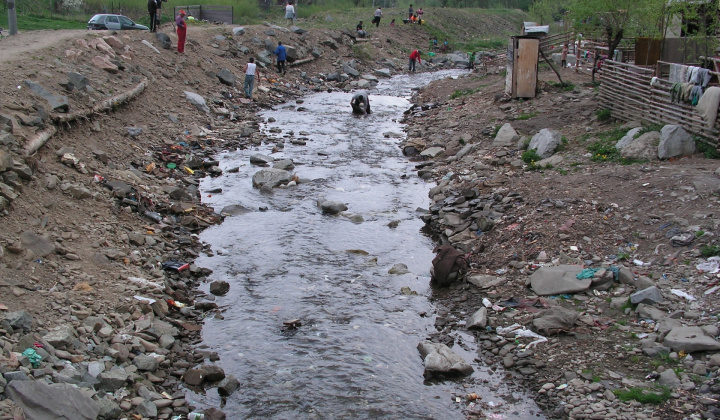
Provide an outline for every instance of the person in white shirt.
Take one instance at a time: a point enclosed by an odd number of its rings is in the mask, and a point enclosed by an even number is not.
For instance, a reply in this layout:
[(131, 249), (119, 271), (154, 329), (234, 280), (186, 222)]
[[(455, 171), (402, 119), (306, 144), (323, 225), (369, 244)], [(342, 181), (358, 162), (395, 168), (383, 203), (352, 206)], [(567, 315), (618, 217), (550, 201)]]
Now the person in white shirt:
[(379, 27), (379, 25), (382, 15), (382, 11), (380, 7), (378, 7), (374, 14), (374, 19), (372, 23), (376, 23), (376, 27)]
[(288, 21), (289, 26), (290, 25), (294, 24), (294, 20), (296, 16), (295, 7), (294, 9), (293, 2), (288, 2), (285, 9), (285, 17)]
[(251, 57), (248, 62), (243, 69), (245, 74), (244, 85), (245, 98), (252, 99), (252, 95), (255, 77), (256, 75), (258, 79), (258, 86), (260, 86), (260, 73), (257, 66), (254, 62), (254, 58)]

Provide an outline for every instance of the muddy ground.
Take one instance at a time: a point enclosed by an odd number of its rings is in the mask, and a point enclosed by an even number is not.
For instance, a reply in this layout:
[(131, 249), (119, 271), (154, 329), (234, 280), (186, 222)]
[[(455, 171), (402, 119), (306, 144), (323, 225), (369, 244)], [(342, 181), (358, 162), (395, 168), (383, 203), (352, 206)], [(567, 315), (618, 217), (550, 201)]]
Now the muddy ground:
[[(12, 158), (6, 169), (26, 175), (3, 177), (17, 195), (3, 209), (1, 302), (9, 311), (29, 311), (35, 322), (32, 331), (41, 335), (59, 324), (76, 325), (89, 314), (106, 317), (116, 329), (147, 314), (148, 308), (132, 298), (136, 294), (188, 302), (205, 300), (159, 266), (166, 260), (190, 261), (203, 248), (191, 234), (216, 221), (197, 194), (171, 196), (175, 188), (190, 189), (210, 168), (201, 165), (196, 174), (167, 169), (158, 152), (198, 142), (193, 154), (209, 162), (215, 152), (262, 143), (255, 112), (312, 90), (351, 89), (350, 82), (327, 82), (322, 75), (340, 70), (351, 59), (361, 74), (394, 64), (396, 71), (404, 71), (408, 50), (427, 45), (427, 36), (415, 26), (371, 29), (371, 41), (353, 45), (348, 35), (316, 29), (301, 35), (266, 26), (247, 26), (245, 34), (233, 36), (231, 26), (189, 26), (186, 55), (163, 49), (152, 33), (130, 32), (116, 35), (122, 44), (112, 52), (125, 69), (113, 73), (97, 68), (91, 60), (104, 52), (81, 45), (111, 34), (81, 31), (56, 37), (50, 47), (21, 37), (0, 39), (0, 47), (13, 58), (0, 62), (0, 113), (14, 120), (8, 129), (16, 139), (2, 150)], [(493, 70), (489, 74), (442, 80), (420, 91), (415, 99), (418, 104), (436, 104), (425, 113), (408, 117), (409, 137), (429, 139), (442, 145), (459, 133), (470, 133), (470, 142), (481, 145), (480, 168), (449, 159), (436, 158), (432, 176), (438, 179), (481, 174), (486, 190), (522, 196), (493, 229), (481, 235), (468, 255), (473, 271), (508, 276), (504, 286), (481, 292), (464, 283), (437, 290), (438, 340), (449, 342), (485, 296), (495, 302), (533, 297), (525, 283), (534, 266), (554, 260), (582, 263), (587, 259), (624, 264), (635, 273), (682, 289), (701, 299), (688, 309), (680, 298), (670, 300), (663, 309), (698, 313), (690, 322), (706, 321), (717, 313), (715, 294), (703, 295), (715, 280), (696, 272), (700, 244), (713, 242), (717, 227), (717, 163), (698, 154), (670, 161), (627, 164), (592, 161), (587, 149), (595, 134), (616, 128), (619, 124), (598, 122), (596, 90), (587, 74), (564, 69), (562, 76), (575, 85), (575, 91), (553, 86), (554, 73), (541, 71), (539, 96), (533, 100), (511, 101), (503, 97), (504, 77)], [(560, 389), (575, 376), (588, 383), (583, 404), (590, 405), (603, 390), (622, 387), (624, 378), (644, 385), (645, 377), (663, 367), (679, 369), (684, 363), (668, 358), (658, 364), (639, 350), (637, 335), (649, 329), (632, 309), (612, 304), (625, 296), (634, 288), (621, 285), (601, 295), (547, 298), (581, 310), (587, 322), (521, 356), (532, 360), (533, 371), (520, 372), (523, 362), (509, 366), (519, 386), (529, 387), (548, 416), (567, 417), (570, 394)], [(238, 45), (258, 54), (265, 39), (324, 50), (320, 58), (290, 69), (284, 78), (266, 70), (253, 102), (242, 99), (241, 70), (248, 57)], [(532, 170), (510, 164), (522, 152), (491, 147), (492, 135), (503, 122), (510, 122), (520, 134), (531, 136), (543, 127), (559, 129), (568, 140), (560, 153), (564, 160), (550, 169)], [(678, 391), (663, 405), (618, 403), (618, 418), (682, 418), (714, 411), (716, 366), (690, 390)], [(166, 389), (180, 402), (178, 373), (207, 354), (192, 352), (199, 333), (192, 327), (183, 331), (160, 372), (137, 374), (138, 383)], [(147, 84), (141, 94), (127, 104), (115, 104), (111, 112), (90, 113), (68, 123), (51, 124), (47, 102), (27, 90), (27, 79), (68, 97), (71, 112), (85, 113), (104, 100)], [(157, 225), (96, 180), (95, 175), (131, 184), (144, 197), (151, 198), (164, 217), (175, 203), (195, 217), (181, 228), (165, 220)], [(689, 247), (673, 249), (659, 227), (683, 222), (707, 233)], [(491, 315), (491, 326), (529, 322), (535, 310), (512, 308)], [(39, 258), (20, 240), (25, 231), (49, 238), (56, 250)], [(486, 349), (477, 356), (491, 365), (504, 361), (491, 336), (475, 333)], [(38, 152), (25, 157), (25, 146), (52, 125), (59, 131)], [(62, 87), (70, 71), (83, 74), (90, 80), (90, 89), (68, 91)], [(131, 284), (129, 276), (169, 282), (174, 286), (162, 292)], [(479, 401), (461, 401), (468, 416), (481, 418), (493, 409)], [(189, 104), (182, 93), (187, 89), (204, 97), (211, 109), (207, 115)], [(3, 329), (4, 358), (23, 333)], [(225, 67), (239, 78), (235, 87), (220, 84), (216, 73)], [(207, 281), (209, 274), (194, 266), (192, 282)], [(64, 147), (83, 165), (61, 161)], [(76, 349), (71, 355), (94, 361), (97, 357)], [(508, 30), (508, 23), (496, 21), (490, 31)], [(8, 414), (15, 408), (5, 399), (1, 408)], [(194, 320), (203, 309), (181, 315)], [(156, 47), (157, 53), (142, 43), (144, 39)], [(457, 90), (473, 90), (451, 99)], [(158, 418), (170, 418), (167, 406)], [(589, 410), (588, 417), (609, 413)], [(650, 264), (641, 267), (632, 263), (637, 259)]]

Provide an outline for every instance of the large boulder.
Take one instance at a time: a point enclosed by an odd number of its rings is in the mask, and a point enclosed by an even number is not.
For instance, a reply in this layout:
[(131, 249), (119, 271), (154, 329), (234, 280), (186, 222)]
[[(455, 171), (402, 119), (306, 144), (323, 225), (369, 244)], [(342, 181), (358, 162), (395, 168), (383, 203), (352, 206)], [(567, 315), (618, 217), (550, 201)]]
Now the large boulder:
[(22, 408), (27, 419), (38, 420), (95, 420), (99, 414), (100, 408), (88, 395), (73, 385), (61, 383), (49, 385), (43, 381), (13, 381), (8, 384), (5, 393), (13, 402)]
[(293, 174), (288, 171), (272, 168), (265, 168), (254, 174), (252, 178), (253, 187), (257, 188), (261, 188), (265, 186), (276, 187), (291, 182), (293, 179)]
[(672, 329), (666, 336), (664, 340), (664, 345), (675, 351), (679, 351), (683, 350), (689, 353), (699, 351), (716, 351), (720, 350), (720, 343), (712, 337), (708, 336), (702, 328), (695, 326), (688, 327), (678, 326)]
[(434, 343), (425, 341), (418, 344), (418, 349), (424, 361), (425, 366), (424, 375), (426, 378), (438, 375), (468, 375), (473, 372), (473, 368), (466, 361), (456, 354), (447, 346), (441, 343)]
[(29, 231), (25, 231), (20, 236), (20, 240), (23, 246), (33, 252), (37, 257), (44, 257), (54, 252), (55, 248), (54, 242), (50, 239), (44, 236), (38, 235)]
[(538, 155), (543, 159), (551, 156), (562, 142), (562, 135), (559, 131), (547, 129), (543, 129), (532, 138), (528, 147), (529, 150), (535, 150)]
[(520, 138), (520, 137), (510, 123), (505, 123), (498, 131), (493, 141), (492, 145), (498, 147), (508, 147), (515, 146)]
[(60, 112), (67, 112), (69, 109), (69, 105), (68, 100), (66, 96), (58, 95), (48, 90), (42, 86), (30, 80), (25, 80), (24, 83), (31, 91), (46, 100), (49, 104), (52, 110)]
[(163, 49), (170, 49), (172, 44), (170, 38), (167, 34), (158, 32), (155, 36), (156, 36), (156, 39), (160, 42)]
[(661, 129), (660, 136), (660, 142), (658, 148), (658, 159), (667, 159), (680, 156), (695, 154), (695, 142), (692, 136), (680, 126), (676, 125), (666, 125)]
[(620, 150), (628, 144), (631, 143), (642, 129), (642, 127), (637, 127), (628, 131), (625, 136), (624, 136), (616, 143), (615, 148), (619, 150)]
[(591, 286), (592, 279), (578, 279), (577, 275), (582, 271), (582, 267), (578, 265), (559, 265), (555, 266), (542, 267), (533, 273), (530, 278), (533, 291), (539, 296), (576, 293), (585, 291)]
[(323, 214), (338, 214), (349, 209), (345, 203), (337, 201), (330, 201), (323, 198), (317, 199), (317, 206), (322, 210)]
[(229, 69), (223, 68), (217, 73), (217, 77), (222, 84), (230, 86), (235, 86), (236, 80), (236, 78), (234, 74)]
[(660, 133), (655, 131), (643, 133), (640, 137), (633, 140), (622, 148), (620, 152), (622, 157), (626, 159), (639, 160), (657, 160), (658, 152), (657, 154), (657, 149), (660, 139)]
[(209, 113), (209, 108), (206, 103), (205, 99), (200, 95), (193, 92), (185, 91), (184, 92), (187, 100), (194, 106), (199, 110), (206, 113)]

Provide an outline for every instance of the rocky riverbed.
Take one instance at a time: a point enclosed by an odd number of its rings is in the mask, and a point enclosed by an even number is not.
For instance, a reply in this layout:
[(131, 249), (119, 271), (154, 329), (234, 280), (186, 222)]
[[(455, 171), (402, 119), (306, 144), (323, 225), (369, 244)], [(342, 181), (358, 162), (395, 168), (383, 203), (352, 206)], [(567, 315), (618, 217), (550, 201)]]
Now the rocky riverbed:
[[(688, 137), (673, 139), (671, 134), (682, 130), (672, 126), (639, 128), (641, 123), (603, 123), (596, 119), (597, 90), (583, 76), (568, 72), (562, 75), (576, 87), (563, 90), (553, 83), (554, 74), (541, 75), (541, 90), (536, 100), (510, 101), (502, 95), (503, 81), (479, 74), (437, 82), (421, 90), (405, 119), (410, 126), (405, 151), (418, 159), (418, 175), (438, 182), (430, 192), (431, 204), (423, 220), (442, 240), (460, 251), (468, 267), (466, 277), (433, 296), (439, 305), (435, 341), (451, 344), (457, 331), (469, 331), (481, 345), (478, 358), (489, 365), (502, 365), (537, 392), (537, 401), (549, 417), (606, 419), (667, 418), (715, 418), (718, 412), (718, 308), (717, 231), (719, 220), (716, 211), (720, 182), (717, 161), (705, 158)], [(625, 144), (641, 139), (621, 154), (637, 159), (631, 165), (611, 164), (592, 152), (592, 146), (611, 132)], [(469, 414), (478, 406), (492, 410), (480, 400), (464, 401)], [(541, 156), (534, 162), (521, 159), (528, 146)], [(640, 130), (653, 134), (661, 142), (644, 142)], [(673, 156), (662, 156), (671, 147)]]

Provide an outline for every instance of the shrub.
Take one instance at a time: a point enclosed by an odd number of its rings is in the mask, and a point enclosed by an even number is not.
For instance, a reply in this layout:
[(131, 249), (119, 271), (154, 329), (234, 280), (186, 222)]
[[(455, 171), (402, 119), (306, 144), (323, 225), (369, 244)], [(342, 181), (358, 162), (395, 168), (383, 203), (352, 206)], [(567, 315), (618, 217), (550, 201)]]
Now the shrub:
[(535, 163), (543, 159), (542, 158), (542, 157), (538, 155), (536, 150), (534, 149), (530, 149), (522, 153), (521, 157), (524, 162), (530, 165), (535, 165)]
[(635, 387), (626, 390), (618, 389), (613, 391), (618, 398), (622, 401), (627, 401), (634, 400), (644, 404), (653, 404), (657, 405), (666, 401), (670, 398), (671, 394), (669, 389), (665, 387), (660, 387), (658, 393), (644, 388)]
[(602, 122), (606, 122), (610, 120), (612, 118), (612, 114), (610, 109), (609, 108), (605, 108), (605, 109), (598, 110), (596, 113), (598, 121)]

